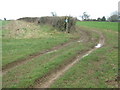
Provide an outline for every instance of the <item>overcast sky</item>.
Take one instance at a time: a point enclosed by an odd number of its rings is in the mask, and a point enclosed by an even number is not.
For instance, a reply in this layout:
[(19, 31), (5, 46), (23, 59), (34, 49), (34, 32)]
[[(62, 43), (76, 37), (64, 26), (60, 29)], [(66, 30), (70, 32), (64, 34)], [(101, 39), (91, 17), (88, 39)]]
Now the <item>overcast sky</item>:
[(120, 0), (1, 0), (0, 3), (0, 11), (1, 11), (0, 15), (0, 19), (3, 19), (4, 17), (8, 19), (15, 19), (23, 17), (34, 17), (47, 16), (51, 16), (51, 12), (56, 12), (58, 16), (70, 15), (72, 16), (79, 17), (83, 12), (87, 12), (90, 16), (90, 18), (96, 18), (104, 16), (108, 17), (113, 12), (118, 10), (118, 1)]

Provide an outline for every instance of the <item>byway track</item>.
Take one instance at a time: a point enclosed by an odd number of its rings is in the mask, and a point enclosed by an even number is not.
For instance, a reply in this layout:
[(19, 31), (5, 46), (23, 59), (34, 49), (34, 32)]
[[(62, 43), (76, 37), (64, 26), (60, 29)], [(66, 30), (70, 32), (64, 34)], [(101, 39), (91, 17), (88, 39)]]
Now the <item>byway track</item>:
[[(50, 88), (50, 87), (55, 81), (56, 80), (62, 75), (69, 69), (79, 61), (83, 58), (87, 56), (91, 53), (97, 49), (102, 47), (103, 46), (105, 42), (105, 38), (103, 34), (101, 32), (94, 30), (90, 31), (93, 32), (99, 35), (99, 37), (98, 44), (94, 47), (91, 49), (87, 51), (83, 52), (82, 53), (77, 55), (76, 58), (75, 58), (68, 63), (57, 69), (53, 71), (49, 74), (44, 77), (37, 80), (36, 81), (34, 85), (35, 86), (30, 86), (33, 88)], [(84, 33), (85, 36), (82, 37), (82, 42), (89, 42), (87, 41), (92, 40), (92, 36), (90, 36), (89, 32), (85, 30), (83, 31), (87, 33)]]
[[(80, 42), (78, 43), (82, 43), (93, 42), (94, 40), (94, 43), (98, 43), (97, 45), (92, 48), (89, 49), (89, 50), (81, 52), (82, 53), (79, 53), (73, 58), (68, 62), (65, 63), (55, 70), (51, 71), (50, 73), (46, 75), (41, 78), (39, 78), (34, 82), (34, 86), (30, 86), (31, 89), (31, 87), (34, 88), (49, 88), (54, 82), (56, 80), (62, 75), (69, 69), (79, 61), (83, 58), (85, 57), (97, 49), (102, 47), (104, 45), (105, 41), (104, 35), (100, 32), (95, 30), (90, 31), (88, 30), (84, 30), (80, 29), (79, 32), (81, 37), (80, 38), (80, 39), (73, 40), (62, 44), (52, 48), (53, 49), (51, 49), (37, 53), (30, 55), (30, 56), (20, 60), (18, 60), (14, 62), (10, 63), (3, 67), (2, 68), (2, 72), (3, 76), (5, 74), (7, 74), (7, 72), (21, 65), (25, 64), (34, 58), (35, 58), (39, 57), (48, 53), (55, 52), (72, 44), (73, 43)], [(95, 40), (94, 39), (91, 33), (95, 33), (99, 35), (99, 39), (97, 41)]]
[(75, 39), (68, 42), (62, 44), (54, 47), (51, 49), (47, 50), (37, 53), (30, 55), (27, 57), (23, 59), (18, 60), (8, 64), (2, 67), (2, 74), (4, 75), (5, 74), (12, 69), (23, 64), (27, 64), (26, 63), (34, 58), (36, 58), (48, 53), (54, 52), (68, 46), (69, 45), (76, 42), (85, 42), (89, 41), (90, 37), (88, 36), (91, 36), (87, 34), (89, 33), (85, 31), (81, 31), (79, 32), (81, 36), (79, 39)]

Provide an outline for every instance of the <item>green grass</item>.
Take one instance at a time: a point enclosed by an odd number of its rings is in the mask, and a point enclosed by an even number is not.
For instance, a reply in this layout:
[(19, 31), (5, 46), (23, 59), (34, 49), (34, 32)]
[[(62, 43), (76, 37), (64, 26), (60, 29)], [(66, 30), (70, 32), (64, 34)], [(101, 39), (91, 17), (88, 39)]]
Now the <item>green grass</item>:
[[(78, 36), (73, 37), (71, 34), (68, 34), (63, 32), (59, 32), (53, 29), (52, 27), (48, 26), (40, 26), (32, 25), (28, 23), (27, 24), (25, 22), (17, 22), (22, 25), (22, 23), (24, 23), (23, 28), (21, 25), (20, 27), (20, 31), (19, 35), (14, 34), (16, 30), (16, 29), (12, 27), (14, 29), (10, 31), (8, 27), (8, 29), (3, 29), (2, 31), (4, 36), (3, 37), (2, 42), (3, 40), (2, 45), (3, 50), (2, 59), (3, 59), (2, 64), (3, 66), (8, 64), (9, 63), (13, 62), (17, 60), (19, 60), (28, 56), (31, 54), (32, 54), (45, 50), (49, 49), (53, 47), (62, 43), (64, 43), (74, 38), (78, 38)], [(26, 31), (27, 32), (21, 32), (21, 31), (26, 28)], [(29, 38), (29, 34), (31, 35), (32, 33), (32, 37), (30, 36)], [(26, 27), (24, 25), (26, 24)], [(35, 31), (32, 30), (35, 29)], [(27, 27), (28, 26), (30, 27)], [(10, 32), (12, 33), (9, 33)]]
[[(118, 55), (117, 57), (118, 51), (118, 44), (117, 40), (118, 38), (114, 24), (111, 25), (112, 28), (109, 29), (105, 27), (101, 29), (101, 25), (102, 21), (99, 26), (97, 21), (95, 26), (92, 25), (90, 26), (83, 22), (77, 22), (77, 25), (86, 26), (84, 28), (90, 31), (92, 29), (99, 28), (100, 31), (103, 32), (106, 38), (106, 42), (105, 46), (95, 51), (88, 56), (84, 58), (70, 69), (54, 83), (51, 87), (54, 88), (94, 88), (117, 87), (116, 84), (115, 79), (117, 75), (118, 66)], [(79, 34), (68, 34), (63, 32), (59, 32), (51, 27), (49, 26), (38, 26), (31, 24), (30, 24), (23, 22), (18, 22), (18, 23), (23, 26), (18, 26), (20, 30), (18, 36), (16, 30), (18, 28), (14, 28), (10, 31), (8, 31), (10, 30), (5, 28), (3, 32), (3, 66), (14, 61), (24, 58), (30, 55), (31, 54), (51, 48), (55, 46), (68, 41), (72, 39), (80, 37)], [(49, 53), (33, 59), (29, 61), (25, 64), (18, 66), (12, 69), (4, 75), (3, 74), (3, 78), (2, 85), (3, 83), (3, 88), (25, 88), (35, 84), (34, 81), (39, 78), (42, 77), (65, 63), (68, 63), (72, 57), (73, 58), (79, 52), (87, 50), (96, 45), (96, 43), (92, 42), (82, 43), (74, 42), (74, 43), (55, 52)], [(93, 33), (92, 36), (94, 38), (98, 38), (97, 34)], [(104, 22), (104, 24), (108, 24), (108, 22)], [(109, 30), (113, 30), (112, 32), (108, 32)]]
[(82, 22), (77, 22), (77, 25), (90, 27), (93, 28), (104, 29), (111, 30), (118, 31), (118, 22), (102, 22), (88, 21), (80, 21)]
[(45, 75), (49, 72), (53, 70), (61, 65), (66, 62), (70, 62), (68, 61), (71, 60), (72, 57), (76, 56), (77, 53), (82, 51), (87, 50), (91, 47), (92, 47), (96, 44), (92, 42), (88, 42), (87, 44), (83, 43), (84, 44), (77, 42), (76, 42), (62, 49), (55, 52), (46, 54), (40, 57), (33, 59), (25, 64), (17, 67), (12, 70), (3, 76), (3, 87), (10, 88), (21, 88), (19, 87), (23, 88), (31, 86), (29, 85), (34, 85), (34, 81), (39, 78), (44, 76)]
[[(75, 65), (70, 69), (54, 83), (51, 87), (52, 88), (114, 88), (118, 87), (117, 85), (117, 81), (114, 80), (117, 78), (118, 72), (118, 34), (114, 32), (109, 32), (106, 30), (105, 30), (106, 28), (102, 27), (105, 29), (97, 29), (104, 33), (104, 34), (106, 38), (106, 42), (104, 47), (100, 48), (93, 52), (89, 55), (86, 57), (82, 59)], [(80, 23), (85, 24), (82, 26), (86, 26), (85, 28), (89, 30), (93, 29), (90, 27), (92, 26), (86, 25), (91, 22), (78, 22), (80, 25)], [(94, 23), (96, 26), (93, 28), (99, 27), (98, 22)], [(113, 28), (109, 29), (112, 30), (112, 29)], [(89, 27), (91, 28), (88, 28)]]
[[(0, 67), (2, 67), (2, 26), (3, 26), (9, 23), (8, 21), (4, 21), (0, 20)], [(2, 88), (2, 73), (0, 76), (0, 81), (1, 83), (0, 88)]]
[(50, 38), (45, 38), (47, 39), (43, 38), (45, 39), (22, 39), (18, 40), (14, 39), (10, 39), (6, 40), (6, 39), (4, 40), (3, 38), (3, 58), (2, 56), (3, 60), (3, 66), (14, 61), (24, 58), (30, 55), (31, 54), (33, 54), (44, 50), (49, 49), (55, 46), (61, 44), (59, 43), (63, 43), (69, 40), (70, 39), (65, 38), (67, 39), (63, 38), (65, 39), (57, 38), (58, 39)]
[(2, 21), (0, 21), (0, 31), (2, 28), (1, 29), (2, 24)]
[(2, 26), (3, 26), (9, 23), (9, 21), (4, 21), (0, 20), (0, 45), (2, 41)]
[(1, 19), (0, 24), (0, 26), (3, 26), (9, 23), (9, 21), (2, 21)]
[[(75, 42), (69, 45), (68, 46), (56, 51), (56, 52), (49, 53), (39, 57), (33, 59), (29, 61), (25, 64), (18, 66), (14, 68), (8, 72), (3, 76), (3, 87), (6, 88), (25, 88), (31, 86), (29, 85), (34, 85), (35, 80), (42, 77), (52, 71), (64, 64), (69, 62), (72, 58), (76, 56), (78, 52), (81, 52), (87, 50), (96, 45), (96, 42), (92, 41), (94, 42), (89, 42), (83, 43)], [(43, 49), (49, 46), (48, 43), (45, 45), (46, 42), (51, 42), (54, 46), (56, 42), (60, 42), (64, 40), (65, 37), (69, 37), (68, 36), (66, 33), (59, 32), (59, 34), (55, 33), (56, 38), (52, 39), (53, 38), (41, 38), (44, 40), (40, 42), (37, 42), (41, 40), (41, 39), (27, 39), (30, 41), (26, 41), (24, 42), (25, 39), (11, 39), (14, 41), (12, 42), (16, 42), (16, 43), (10, 43), (10, 45), (8, 42), (8, 46), (12, 46), (9, 48), (11, 48), (10, 51), (11, 50), (15, 48), (19, 51), (17, 52), (16, 50), (17, 54), (18, 52), (22, 52), (24, 51), (17, 48), (25, 47), (24, 50), (25, 48), (24, 54), (27, 50), (26, 51), (27, 46), (32, 49), (32, 48), (36, 51), (37, 51), (37, 47), (40, 49)], [(98, 39), (98, 35), (97, 35), (94, 33), (93, 32), (91, 36)], [(76, 38), (76, 36), (69, 36), (70, 37), (66, 39), (72, 38)], [(52, 32), (47, 29), (43, 32), (50, 32), (50, 33)], [(36, 47), (29, 46), (31, 44)], [(15, 58), (17, 56), (16, 55), (11, 58)], [(7, 42), (9, 41), (11, 42), (10, 39), (9, 38)], [(43, 47), (38, 47), (38, 46), (42, 46), (43, 43)], [(62, 36), (57, 36), (60, 34)], [(8, 50), (7, 50), (6, 49), (6, 54), (7, 52)], [(60, 41), (56, 41), (56, 39), (58, 40)], [(18, 54), (18, 56), (22, 54)], [(80, 36), (79, 33), (78, 36)], [(18, 43), (16, 41), (18, 40)], [(20, 41), (21, 40), (21, 43)], [(8, 58), (9, 60), (9, 57)]]

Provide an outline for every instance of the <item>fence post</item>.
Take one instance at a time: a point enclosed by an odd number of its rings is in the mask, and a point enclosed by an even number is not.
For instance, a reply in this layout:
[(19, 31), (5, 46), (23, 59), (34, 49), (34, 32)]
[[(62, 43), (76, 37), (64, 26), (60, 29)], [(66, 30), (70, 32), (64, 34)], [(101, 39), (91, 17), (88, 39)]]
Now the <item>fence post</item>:
[(66, 25), (66, 32), (68, 32), (68, 18), (67, 16), (65, 21)]

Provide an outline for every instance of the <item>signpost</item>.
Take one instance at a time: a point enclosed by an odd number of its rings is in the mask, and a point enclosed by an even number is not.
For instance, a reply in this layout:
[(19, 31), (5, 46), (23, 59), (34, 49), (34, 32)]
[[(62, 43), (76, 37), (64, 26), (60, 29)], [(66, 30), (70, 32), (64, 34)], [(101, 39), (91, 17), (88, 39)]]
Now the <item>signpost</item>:
[(66, 32), (68, 32), (68, 16), (65, 21), (66, 25)]

